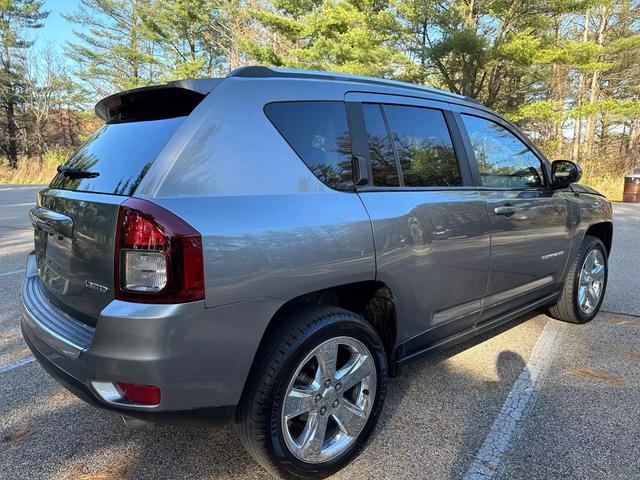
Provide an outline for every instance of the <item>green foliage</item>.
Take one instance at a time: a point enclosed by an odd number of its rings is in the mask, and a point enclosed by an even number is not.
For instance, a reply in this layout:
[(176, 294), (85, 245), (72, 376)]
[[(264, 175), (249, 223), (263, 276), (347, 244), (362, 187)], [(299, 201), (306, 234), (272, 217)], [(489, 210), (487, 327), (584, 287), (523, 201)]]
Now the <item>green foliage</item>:
[(388, 5), (380, 5), (372, 1), (327, 0), (316, 2), (305, 0), (288, 0), (283, 2), (274, 2), (273, 8), (254, 10), (254, 18), (264, 27), (282, 39), (284, 46), (278, 43), (265, 44), (258, 39), (247, 42), (249, 50), (256, 59), (267, 64), (299, 68), (336, 71), (363, 75), (384, 76), (402, 75), (410, 62), (397, 48), (400, 37), (400, 31), (393, 13)]
[(163, 79), (211, 76), (223, 70), (223, 50), (219, 47), (223, 39), (221, 20), (221, 3), (216, 0), (175, 0), (171, 2), (151, 0), (141, 10), (143, 28), (142, 33), (145, 39), (160, 47), (156, 60), (162, 67)]
[[(640, 161), (640, 0), (352, 0), (81, 0), (75, 13), (67, 17), (70, 22), (85, 27), (65, 49), (80, 85), (62, 71), (51, 85), (57, 104), (64, 105), (68, 113), (115, 91), (186, 77), (219, 76), (240, 65), (257, 64), (332, 71), (397, 79), (441, 88), (472, 97), (508, 116), (531, 134), (552, 155), (594, 163), (596, 158), (622, 159), (615, 172)], [(18, 128), (9, 134), (8, 120), (0, 119), (0, 145), (7, 153), (10, 136), (21, 151), (48, 142), (17, 141), (35, 134), (35, 109), (25, 104), (49, 96), (42, 80), (28, 82), (24, 51), (30, 46), (24, 31), (40, 26), (46, 17), (41, 0), (0, 0), (0, 104), (7, 113), (10, 105), (17, 112)], [(590, 179), (602, 174), (602, 170), (591, 166)]]

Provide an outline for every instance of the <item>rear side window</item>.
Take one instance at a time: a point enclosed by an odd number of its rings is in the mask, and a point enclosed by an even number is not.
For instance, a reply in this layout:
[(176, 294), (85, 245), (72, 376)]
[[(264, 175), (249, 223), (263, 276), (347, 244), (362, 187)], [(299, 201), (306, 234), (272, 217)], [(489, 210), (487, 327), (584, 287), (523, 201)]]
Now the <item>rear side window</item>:
[(60, 189), (124, 195), (132, 195), (159, 153), (165, 146), (186, 117), (176, 117), (168, 119), (103, 125), (89, 139), (67, 162), (66, 166), (92, 174), (92, 178), (71, 178), (58, 173), (50, 183), (50, 187)]
[(443, 114), (440, 110), (418, 107), (391, 105), (385, 105), (384, 109), (393, 138), (405, 186), (416, 187), (447, 186), (457, 186), (462, 185), (461, 176), (451, 137)]
[(527, 188), (544, 186), (544, 180), (541, 163), (537, 156), (521, 141), (507, 129), (489, 120), (469, 115), (462, 115), (463, 121), (471, 142), (473, 150), (480, 172), (482, 184), (485, 186), (503, 188)]
[(353, 179), (351, 157), (351, 145), (344, 102), (318, 101), (310, 102), (279, 102), (266, 105), (264, 110), (270, 121), (312, 172), (324, 183), (329, 187), (340, 190), (353, 190)]

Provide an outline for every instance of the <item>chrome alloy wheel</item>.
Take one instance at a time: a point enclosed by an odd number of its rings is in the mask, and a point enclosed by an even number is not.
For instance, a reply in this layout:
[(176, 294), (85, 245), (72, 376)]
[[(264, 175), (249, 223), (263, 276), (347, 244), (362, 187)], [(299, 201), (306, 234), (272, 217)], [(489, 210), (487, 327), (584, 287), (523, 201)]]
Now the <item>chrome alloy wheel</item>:
[(577, 298), (578, 306), (583, 313), (589, 315), (595, 310), (599, 303), (604, 287), (606, 266), (603, 254), (599, 249), (594, 249), (589, 252), (584, 261), (580, 272)]
[(281, 426), (287, 447), (296, 458), (308, 463), (321, 463), (335, 458), (348, 449), (357, 438), (364, 427), (371, 412), (375, 398), (377, 373), (373, 356), (364, 344), (354, 338), (343, 336), (327, 340), (310, 352), (297, 368), (287, 388), (281, 412)]

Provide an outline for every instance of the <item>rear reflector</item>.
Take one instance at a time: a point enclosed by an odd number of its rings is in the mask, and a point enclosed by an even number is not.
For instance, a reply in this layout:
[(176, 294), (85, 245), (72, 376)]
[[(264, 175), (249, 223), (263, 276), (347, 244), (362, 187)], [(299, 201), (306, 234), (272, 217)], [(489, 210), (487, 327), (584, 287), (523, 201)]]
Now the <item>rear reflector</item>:
[(117, 384), (122, 393), (123, 397), (131, 402), (139, 404), (150, 405), (156, 405), (160, 403), (161, 393), (160, 389), (155, 386), (134, 384), (119, 382)]

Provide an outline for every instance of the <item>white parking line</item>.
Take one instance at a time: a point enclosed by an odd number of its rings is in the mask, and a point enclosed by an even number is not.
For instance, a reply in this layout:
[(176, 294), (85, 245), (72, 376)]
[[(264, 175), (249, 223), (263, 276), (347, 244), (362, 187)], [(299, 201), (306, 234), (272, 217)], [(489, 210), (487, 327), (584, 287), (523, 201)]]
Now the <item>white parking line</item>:
[(0, 277), (2, 277), (16, 274), (25, 272), (27, 270), (23, 269), (19, 269), (21, 270), (17, 270), (6, 272), (0, 273)]
[(15, 190), (23, 190), (38, 189), (42, 189), (46, 186), (21, 186), (17, 187), (1, 188), (0, 187), (0, 192)]
[(35, 205), (35, 202), (29, 202), (27, 203), (20, 203), (4, 205), (6, 207), (15, 207), (26, 206), (30, 206)]
[(28, 356), (17, 361), (3, 366), (0, 366), (0, 374), (11, 370), (16, 368), (33, 362), (36, 359), (32, 356)]
[(535, 345), (528, 362), (520, 374), (494, 422), (492, 427), (475, 457), (474, 461), (464, 476), (463, 480), (483, 480), (495, 478), (503, 469), (503, 457), (519, 429), (528, 415), (532, 410), (558, 346), (558, 337), (563, 325), (560, 321), (549, 320)]

